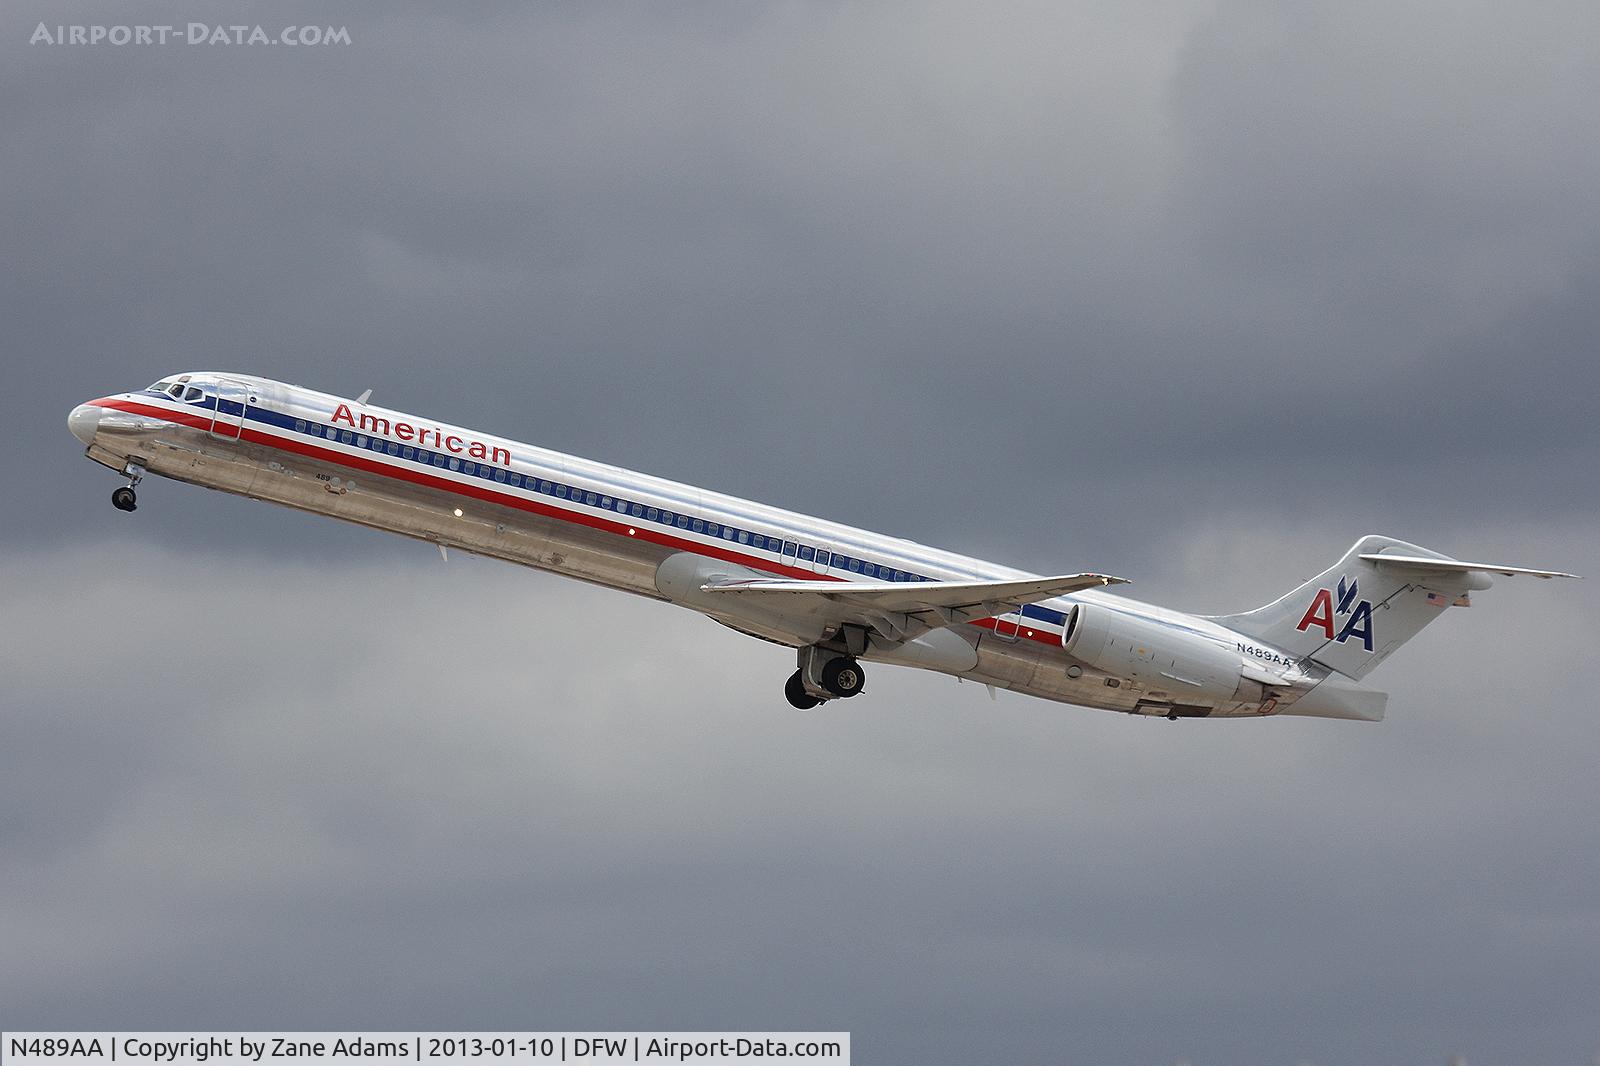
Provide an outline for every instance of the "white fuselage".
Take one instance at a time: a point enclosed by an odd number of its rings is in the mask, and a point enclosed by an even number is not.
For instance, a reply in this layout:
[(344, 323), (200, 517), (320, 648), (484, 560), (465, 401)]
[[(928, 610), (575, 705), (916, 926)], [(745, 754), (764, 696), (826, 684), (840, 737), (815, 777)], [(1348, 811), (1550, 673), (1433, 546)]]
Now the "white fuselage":
[[(237, 374), (197, 373), (174, 378), (179, 395), (146, 391), (105, 397), (74, 412), (72, 425), (93, 458), (116, 470), (149, 473), (318, 513), (692, 607), (736, 629), (796, 648), (833, 637), (809, 619), (742, 614), (731, 605), (709, 604), (664, 578), (673, 559), (711, 560), (740, 572), (815, 580), (892, 582), (1019, 579), (1032, 576), (1015, 569), (514, 441), (261, 378)], [(1246, 638), (1208, 620), (1088, 590), (1026, 607), (1023, 611), (950, 627), (971, 652), (944, 644), (932, 655), (871, 641), (860, 658), (923, 666), (986, 684), (1062, 702), (1115, 710), (1163, 714), (1174, 700), (1210, 717), (1320, 712), (1295, 705), (1327, 672), (1287, 655), (1276, 665)], [(1179, 628), (1240, 657), (1245, 682), (1232, 697), (1196, 700), (1160, 680), (1086, 669), (1063, 649), (1064, 616), (1076, 602), (1138, 618), (1156, 626)]]

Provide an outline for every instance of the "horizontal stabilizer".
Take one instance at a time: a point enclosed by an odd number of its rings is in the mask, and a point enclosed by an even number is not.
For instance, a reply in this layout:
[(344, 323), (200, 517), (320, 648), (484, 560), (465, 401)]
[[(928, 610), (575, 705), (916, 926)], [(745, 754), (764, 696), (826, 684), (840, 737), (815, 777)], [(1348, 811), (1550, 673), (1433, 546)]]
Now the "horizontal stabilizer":
[(1544, 579), (1557, 578), (1578, 578), (1579, 575), (1563, 572), (1493, 564), (1466, 562), (1449, 559), (1379, 553), (1361, 553), (1360, 559), (1382, 565), (1437, 572), (1485, 572), (1511, 577), (1519, 575), (1530, 575)]
[(773, 579), (750, 579), (703, 584), (702, 591), (756, 599), (776, 605), (805, 597), (819, 597), (847, 607), (876, 614), (891, 612), (919, 616), (925, 623), (937, 628), (1018, 611), (1023, 605), (1090, 588), (1125, 583), (1125, 579), (1097, 574), (1082, 574), (1003, 581), (878, 583)]

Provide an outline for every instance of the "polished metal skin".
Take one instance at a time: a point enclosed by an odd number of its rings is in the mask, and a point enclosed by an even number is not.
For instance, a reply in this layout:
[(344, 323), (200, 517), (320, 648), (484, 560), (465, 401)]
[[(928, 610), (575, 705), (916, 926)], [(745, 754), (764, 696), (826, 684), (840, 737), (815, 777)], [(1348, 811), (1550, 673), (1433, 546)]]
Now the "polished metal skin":
[[(1371, 719), (1382, 716), (1383, 697), (1302, 654), (1279, 653), (1259, 634), (1093, 590), (1045, 600), (1027, 614), (1013, 610), (973, 622), (931, 621), (929, 613), (872, 612), (871, 595), (880, 584), (914, 597), (924, 582), (931, 597), (945, 583), (1016, 582), (1036, 575), (655, 477), (250, 375), (198, 372), (165, 378), (150, 389), (103, 398), (73, 409), (67, 424), (90, 458), (136, 481), (150, 474), (297, 508), (691, 607), (743, 632), (800, 649), (802, 670), (816, 649), (807, 687), (813, 694), (829, 659), (844, 655), (941, 671), (989, 686), (1084, 706), (1172, 717), (1219, 717), (1290, 713)], [(851, 625), (828, 596), (783, 587), (808, 578), (862, 591), (868, 625)], [(1486, 583), (1476, 570), (1438, 583), (1454, 596)], [(764, 552), (734, 539), (733, 531), (757, 530), (776, 547)], [(1368, 537), (1361, 544), (1375, 552), (1403, 542)], [(853, 572), (830, 561), (843, 558), (861, 569)], [(1171, 660), (1165, 673), (1148, 665)]]

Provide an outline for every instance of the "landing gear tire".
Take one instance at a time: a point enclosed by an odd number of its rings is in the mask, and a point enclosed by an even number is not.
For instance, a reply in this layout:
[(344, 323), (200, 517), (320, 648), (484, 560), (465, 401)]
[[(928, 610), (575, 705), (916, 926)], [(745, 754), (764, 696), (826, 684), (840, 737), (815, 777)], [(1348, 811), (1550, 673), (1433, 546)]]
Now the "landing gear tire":
[(841, 698), (848, 698), (859, 694), (864, 688), (864, 673), (858, 662), (854, 658), (842, 657), (830, 660), (823, 668), (821, 678), (823, 687), (835, 696)]
[(122, 511), (131, 512), (135, 510), (137, 505), (135, 492), (132, 487), (124, 486), (115, 490), (112, 495), (113, 506)]
[(802, 710), (809, 710), (819, 705), (822, 701), (805, 690), (799, 669), (786, 682), (784, 692), (786, 699), (796, 708)]

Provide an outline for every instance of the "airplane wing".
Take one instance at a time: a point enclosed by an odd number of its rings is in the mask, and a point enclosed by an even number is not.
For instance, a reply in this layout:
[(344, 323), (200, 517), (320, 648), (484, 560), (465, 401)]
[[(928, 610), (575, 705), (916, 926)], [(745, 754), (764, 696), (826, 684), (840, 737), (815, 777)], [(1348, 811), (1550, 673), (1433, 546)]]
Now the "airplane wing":
[(702, 591), (744, 598), (779, 610), (823, 602), (824, 612), (841, 621), (867, 625), (893, 638), (904, 639), (918, 630), (946, 627), (1018, 611), (1026, 604), (1089, 588), (1124, 583), (1126, 579), (1091, 573), (1004, 581), (883, 583), (754, 579), (714, 582), (700, 586)]

